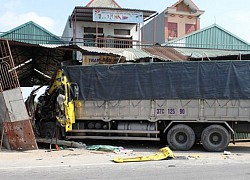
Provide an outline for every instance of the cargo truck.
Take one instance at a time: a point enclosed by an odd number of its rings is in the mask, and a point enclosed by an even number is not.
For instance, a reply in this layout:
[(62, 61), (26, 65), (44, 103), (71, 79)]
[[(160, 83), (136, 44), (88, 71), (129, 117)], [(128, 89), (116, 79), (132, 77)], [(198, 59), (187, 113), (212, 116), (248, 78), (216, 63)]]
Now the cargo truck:
[(169, 146), (175, 150), (190, 150), (195, 143), (201, 143), (207, 151), (223, 151), (234, 138), (235, 132), (250, 133), (250, 61), (210, 61), (208, 62), (177, 62), (155, 63), (124, 64), (108, 65), (83, 66), (75, 63), (71, 64), (63, 64), (56, 74), (51, 84), (43, 95), (39, 98), (35, 114), (36, 125), (41, 136), (54, 136), (56, 124), (61, 126), (60, 137), (68, 139), (96, 139), (154, 141), (166, 140)]

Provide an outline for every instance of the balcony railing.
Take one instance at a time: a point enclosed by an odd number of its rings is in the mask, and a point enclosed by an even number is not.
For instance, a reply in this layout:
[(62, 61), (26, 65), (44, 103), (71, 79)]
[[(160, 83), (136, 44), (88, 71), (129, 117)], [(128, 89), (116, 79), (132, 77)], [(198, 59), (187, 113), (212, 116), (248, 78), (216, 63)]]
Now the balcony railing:
[(126, 39), (120, 38), (112, 38), (98, 37), (96, 38), (76, 38), (74, 43), (78, 44), (79, 45), (95, 47), (115, 48), (132, 48), (140, 45), (140, 42), (137, 40)]

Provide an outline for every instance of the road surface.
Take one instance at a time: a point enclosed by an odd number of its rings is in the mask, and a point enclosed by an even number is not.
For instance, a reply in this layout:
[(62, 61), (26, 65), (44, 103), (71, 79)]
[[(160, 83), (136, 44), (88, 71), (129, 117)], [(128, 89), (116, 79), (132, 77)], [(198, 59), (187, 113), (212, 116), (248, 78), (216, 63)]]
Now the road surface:
[(49, 152), (45, 150), (22, 152), (7, 152), (9, 151), (0, 152), (0, 175), (2, 180), (20, 179), (24, 180), (55, 179), (82, 179), (111, 179), (109, 180), (138, 179), (149, 180), (153, 179), (158, 180), (165, 179), (184, 180), (182, 179), (195, 180), (217, 179), (234, 180), (250, 180), (250, 143), (242, 143), (236, 146), (231, 144), (224, 156), (224, 152), (214, 153), (205, 152), (202, 148), (199, 147), (187, 152), (174, 151), (176, 158), (171, 160), (125, 163), (115, 163), (111, 160), (115, 157), (131, 157), (151, 154), (154, 152), (158, 152), (154, 145), (140, 148), (140, 147), (128, 145), (129, 148), (133, 148), (133, 152), (129, 151), (120, 153), (88, 151), (83, 149), (69, 149)]

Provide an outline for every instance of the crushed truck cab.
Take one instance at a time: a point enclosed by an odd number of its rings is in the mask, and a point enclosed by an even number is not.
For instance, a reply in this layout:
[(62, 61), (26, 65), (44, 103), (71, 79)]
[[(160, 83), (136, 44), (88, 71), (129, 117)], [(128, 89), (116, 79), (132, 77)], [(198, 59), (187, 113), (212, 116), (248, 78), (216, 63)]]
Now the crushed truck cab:
[[(58, 97), (57, 95), (56, 101), (58, 104), (59, 112), (57, 116), (56, 117), (57, 121), (64, 127), (65, 127), (65, 131), (67, 132), (72, 130), (72, 124), (76, 123), (75, 122), (74, 100), (71, 97), (70, 93), (72, 93), (72, 86), (70, 82), (68, 82), (67, 77), (63, 75), (63, 71), (60, 69), (59, 69), (56, 74), (56, 76), (52, 85), (48, 90), (49, 94), (58, 93)], [(57, 92), (59, 88), (60, 90), (61, 91)], [(73, 87), (77, 87), (78, 86), (73, 86)]]

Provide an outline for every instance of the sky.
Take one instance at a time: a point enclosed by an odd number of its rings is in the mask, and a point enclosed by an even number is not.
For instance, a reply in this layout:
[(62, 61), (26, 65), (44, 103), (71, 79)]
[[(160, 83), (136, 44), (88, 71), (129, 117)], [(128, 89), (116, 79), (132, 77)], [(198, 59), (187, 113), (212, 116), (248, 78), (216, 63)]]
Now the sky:
[[(72, 12), (75, 6), (85, 6), (91, 0), (1, 0), (0, 17), (0, 32), (5, 32), (31, 20), (37, 23), (57, 36), (61, 36), (67, 20), (67, 18)], [(201, 17), (201, 28), (209, 26), (215, 23), (239, 37), (250, 43), (250, 13), (249, 9), (250, 5), (250, 1), (248, 0), (192, 0), (200, 9), (206, 11)], [(161, 12), (168, 7), (178, 1), (176, 0), (115, 0), (119, 5), (124, 8), (151, 10)]]
[[(65, 26), (68, 17), (72, 12), (75, 6), (86, 6), (90, 0), (0, 0), (0, 33), (5, 32), (25, 23), (32, 20), (57, 36), (61, 36)], [(200, 9), (206, 11), (201, 17), (201, 28), (209, 26), (215, 23), (232, 33), (244, 40), (250, 43), (250, 13), (249, 9), (250, 5), (250, 0), (192, 0)], [(121, 7), (134, 9), (151, 10), (159, 12), (159, 13), (163, 11), (168, 7), (174, 4), (178, 0), (115, 0)], [(27, 90), (24, 90), (24, 98), (28, 96)]]

